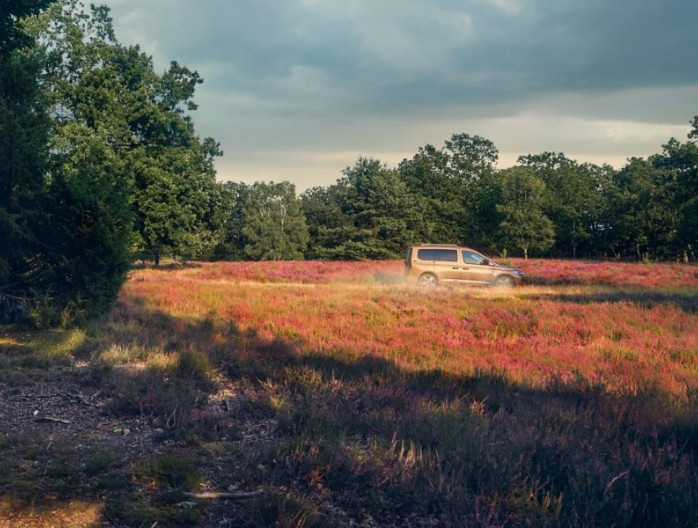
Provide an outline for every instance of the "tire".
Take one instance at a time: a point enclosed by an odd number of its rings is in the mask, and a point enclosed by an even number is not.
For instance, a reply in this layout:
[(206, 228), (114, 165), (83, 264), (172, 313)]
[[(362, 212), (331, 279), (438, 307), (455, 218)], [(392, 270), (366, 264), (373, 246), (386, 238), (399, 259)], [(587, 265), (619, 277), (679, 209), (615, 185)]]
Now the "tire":
[(418, 279), (417, 283), (419, 286), (432, 288), (438, 286), (438, 278), (434, 275), (430, 273), (423, 273)]
[(509, 275), (500, 275), (495, 279), (494, 284), (496, 287), (512, 288), (515, 286), (515, 282), (514, 278)]

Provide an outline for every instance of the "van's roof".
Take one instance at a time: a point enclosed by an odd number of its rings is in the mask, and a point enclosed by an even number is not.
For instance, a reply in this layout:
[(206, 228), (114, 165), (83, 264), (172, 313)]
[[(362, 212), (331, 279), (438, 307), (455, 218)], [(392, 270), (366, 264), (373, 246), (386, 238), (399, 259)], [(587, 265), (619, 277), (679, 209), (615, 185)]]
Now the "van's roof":
[(414, 246), (412, 247), (423, 248), (450, 248), (471, 249), (468, 247), (455, 244), (440, 244), (436, 243), (438, 244), (421, 244), (418, 246)]
[(462, 247), (455, 244), (440, 244), (436, 243), (438, 244), (422, 244), (418, 247)]

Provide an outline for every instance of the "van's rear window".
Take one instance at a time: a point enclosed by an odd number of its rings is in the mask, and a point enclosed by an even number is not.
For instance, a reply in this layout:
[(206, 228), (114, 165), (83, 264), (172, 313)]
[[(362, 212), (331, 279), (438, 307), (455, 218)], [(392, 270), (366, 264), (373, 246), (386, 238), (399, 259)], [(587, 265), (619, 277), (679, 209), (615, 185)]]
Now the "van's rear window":
[(418, 259), (428, 261), (434, 261), (457, 262), (457, 250), (453, 249), (418, 249), (417, 254)]

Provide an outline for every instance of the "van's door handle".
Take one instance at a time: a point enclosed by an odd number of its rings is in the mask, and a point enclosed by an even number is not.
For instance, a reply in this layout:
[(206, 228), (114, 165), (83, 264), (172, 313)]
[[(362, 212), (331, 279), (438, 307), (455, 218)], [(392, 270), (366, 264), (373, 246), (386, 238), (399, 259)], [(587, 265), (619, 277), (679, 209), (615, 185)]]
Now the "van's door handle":
[(454, 267), (452, 267), (452, 269), (457, 270), (460, 268), (456, 266)]
[(469, 267), (462, 267), (464, 268), (460, 268), (463, 270), (469, 270)]

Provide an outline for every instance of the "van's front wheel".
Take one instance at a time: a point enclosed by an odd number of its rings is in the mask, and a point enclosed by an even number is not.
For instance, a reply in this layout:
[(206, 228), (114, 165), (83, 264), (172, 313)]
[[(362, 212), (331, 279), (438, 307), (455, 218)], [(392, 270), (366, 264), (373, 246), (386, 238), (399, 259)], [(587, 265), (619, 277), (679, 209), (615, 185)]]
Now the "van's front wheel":
[(421, 275), (418, 279), (418, 285), (424, 287), (428, 287), (432, 288), (438, 286), (438, 280), (436, 276), (430, 273), (426, 273)]
[(500, 275), (494, 282), (495, 286), (507, 288), (511, 288), (515, 286), (515, 282), (514, 278), (508, 275)]

